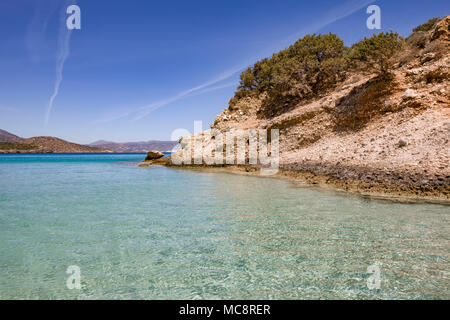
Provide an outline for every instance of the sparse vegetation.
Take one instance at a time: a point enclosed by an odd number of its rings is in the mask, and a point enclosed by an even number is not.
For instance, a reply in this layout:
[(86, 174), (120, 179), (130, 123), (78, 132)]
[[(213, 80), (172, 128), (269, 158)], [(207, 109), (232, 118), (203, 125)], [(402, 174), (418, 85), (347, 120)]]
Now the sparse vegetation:
[[(375, 73), (376, 77), (350, 94), (354, 100), (340, 103), (337, 109), (332, 111), (337, 127), (352, 129), (362, 128), (373, 117), (388, 112), (394, 112), (407, 107), (422, 107), (415, 105), (408, 106), (405, 102), (400, 105), (386, 104), (385, 100), (397, 87), (392, 71), (396, 68), (405, 65), (419, 57), (422, 64), (439, 58), (446, 47), (439, 39), (431, 41), (430, 32), (441, 18), (433, 18), (426, 23), (417, 27), (406, 41), (393, 31), (378, 33), (355, 44), (349, 48), (344, 46), (343, 42), (336, 34), (308, 35), (295, 42), (292, 46), (256, 63), (241, 74), (240, 83), (234, 96), (229, 102), (229, 109), (233, 110), (239, 100), (248, 97), (258, 97), (263, 100), (257, 113), (259, 118), (271, 118), (284, 113), (309, 100), (323, 95), (344, 81), (348, 75), (359, 73)], [(428, 83), (441, 82), (448, 78), (448, 74), (442, 71), (434, 71), (425, 75), (422, 80)]]
[(0, 142), (0, 150), (30, 150), (37, 149), (37, 147), (33, 145), (29, 144), (16, 143), (8, 142)]
[(268, 93), (260, 115), (268, 117), (277, 115), (286, 111), (299, 101), (322, 92), (333, 86), (343, 78), (344, 64), (343, 56), (346, 49), (341, 39), (336, 34), (317, 35), (306, 35), (288, 48), (274, 55), (269, 59), (263, 59), (242, 73), (239, 87), (235, 95), (230, 101), (230, 109), (240, 99), (247, 96), (258, 95), (264, 92)]
[(434, 26), (436, 23), (440, 21), (440, 18), (438, 17), (436, 17), (429, 20), (425, 23), (413, 29), (413, 32), (427, 32), (431, 30)]
[(337, 130), (356, 130), (360, 129), (374, 117), (390, 112), (398, 111), (398, 106), (394, 104), (385, 103), (385, 98), (393, 93), (397, 85), (392, 76), (386, 77), (378, 77), (359, 87), (354, 88), (350, 94), (337, 103), (336, 108), (328, 109), (328, 111), (331, 115), (334, 123)]
[(406, 39), (407, 43), (408, 43), (414, 48), (424, 49), (430, 41), (428, 33), (432, 30), (435, 25), (442, 19), (438, 18), (432, 18), (427, 22), (413, 29), (413, 31), (411, 35)]
[(421, 49), (425, 48), (426, 45), (429, 40), (428, 35), (426, 32), (418, 31), (419, 32), (415, 32), (408, 37), (406, 41), (413, 47)]
[(234, 96), (228, 104), (231, 111), (240, 99), (250, 96), (258, 96), (265, 91), (266, 95), (258, 116), (268, 118), (273, 117), (288, 111), (300, 102), (317, 96), (333, 88), (345, 79), (347, 72), (359, 68), (374, 71), (387, 78), (392, 67), (390, 58), (401, 48), (402, 40), (397, 33), (381, 33), (365, 39), (350, 48), (345, 47), (342, 40), (336, 34), (314, 35), (307, 35), (288, 48), (279, 52), (269, 59), (263, 59), (242, 73), (240, 77), (240, 84)]
[(393, 60), (394, 55), (399, 51), (403, 44), (403, 39), (398, 34), (391, 31), (392, 32), (386, 33), (382, 32), (369, 38), (365, 38), (361, 41), (353, 45), (347, 56), (347, 59), (351, 65), (362, 61), (364, 69), (368, 69), (379, 74), (378, 75), (389, 79), (389, 74), (392, 70)]

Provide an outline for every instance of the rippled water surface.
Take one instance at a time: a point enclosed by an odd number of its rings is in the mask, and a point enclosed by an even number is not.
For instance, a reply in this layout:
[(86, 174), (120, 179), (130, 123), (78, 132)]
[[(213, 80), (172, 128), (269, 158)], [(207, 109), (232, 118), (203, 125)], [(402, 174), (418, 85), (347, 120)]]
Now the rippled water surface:
[[(450, 207), (430, 204), (403, 204), (370, 200), (307, 188), (299, 188), (285, 180), (171, 169), (160, 167), (138, 168), (137, 163), (144, 155), (1, 155), (0, 160), (0, 299), (94, 299), (98, 298), (141, 299), (366, 299), (450, 299), (450, 227)], [(82, 289), (68, 290), (66, 268), (71, 265), (80, 266)], [(367, 267), (379, 264), (381, 289), (367, 289)]]

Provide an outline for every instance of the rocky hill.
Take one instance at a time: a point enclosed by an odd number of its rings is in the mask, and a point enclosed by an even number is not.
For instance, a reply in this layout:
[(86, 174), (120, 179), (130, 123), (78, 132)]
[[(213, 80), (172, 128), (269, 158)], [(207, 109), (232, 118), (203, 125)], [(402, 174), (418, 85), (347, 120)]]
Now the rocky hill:
[(157, 141), (155, 140), (139, 142), (131, 142), (119, 143), (101, 140), (88, 144), (90, 146), (103, 148), (123, 153), (145, 153), (151, 150), (155, 150), (163, 152), (168, 152), (172, 150), (179, 143), (175, 141)]
[(35, 137), (24, 139), (3, 130), (0, 130), (0, 153), (98, 153), (113, 152), (103, 148), (99, 148), (72, 143), (55, 137)]
[[(308, 183), (330, 186), (345, 190), (374, 195), (450, 201), (450, 95), (449, 91), (450, 41), (450, 16), (440, 19), (434, 19), (418, 28), (405, 40), (389, 34), (372, 37), (341, 51), (338, 41), (330, 36), (310, 37), (299, 40), (299, 44), (258, 63), (241, 75), (241, 84), (230, 104), (215, 120), (211, 128), (225, 132), (229, 130), (255, 128), (280, 130), (280, 175), (294, 177)], [(331, 56), (325, 49), (315, 57), (304, 49), (313, 42), (315, 46), (320, 46), (324, 40), (326, 48), (330, 47), (330, 41), (336, 44)], [(184, 150), (193, 147), (189, 136), (180, 141)], [(214, 142), (202, 137), (204, 147)], [(247, 164), (245, 171), (253, 171)]]
[(95, 153), (112, 152), (112, 151), (102, 148), (93, 147), (89, 146), (72, 143), (58, 138), (52, 137), (46, 137), (35, 137), (29, 138), (24, 140), (24, 143), (38, 146), (41, 149), (46, 150), (50, 150), (54, 153)]

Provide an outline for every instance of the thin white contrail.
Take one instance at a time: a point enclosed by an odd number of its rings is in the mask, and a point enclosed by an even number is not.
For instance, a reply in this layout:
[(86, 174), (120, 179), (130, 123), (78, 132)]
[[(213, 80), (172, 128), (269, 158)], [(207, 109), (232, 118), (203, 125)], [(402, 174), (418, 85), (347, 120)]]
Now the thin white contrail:
[(56, 78), (53, 93), (49, 100), (46, 112), (45, 119), (45, 125), (48, 124), (54, 101), (58, 94), (61, 83), (63, 79), (63, 70), (65, 62), (69, 55), (70, 51), (70, 41), (72, 30), (67, 29), (65, 21), (65, 10), (68, 5), (76, 2), (73, 1), (66, 1), (63, 8), (64, 10), (60, 17), (60, 26), (58, 38), (57, 50), (56, 73)]
[(112, 116), (104, 119), (101, 119), (91, 122), (91, 124), (98, 124), (105, 123), (113, 121), (130, 116), (130, 115), (137, 114), (131, 121), (136, 121), (141, 119), (146, 116), (150, 113), (158, 109), (171, 103), (179, 100), (189, 95), (195, 94), (199, 94), (221, 89), (235, 84), (230, 83), (225, 85), (215, 87), (207, 88), (212, 85), (222, 81), (229, 78), (243, 69), (245, 66), (242, 65), (223, 73), (217, 77), (204, 83), (192, 88), (183, 91), (169, 98), (163, 99), (141, 107), (126, 111), (116, 116)]
[[(162, 100), (156, 102), (140, 108), (134, 111), (140, 113), (132, 120), (135, 121), (140, 120), (152, 112), (175, 101), (179, 100), (189, 95), (199, 91), (224, 80), (229, 78), (240, 71), (245, 67), (241, 66), (236, 68), (235, 68), (223, 73), (214, 79), (192, 88), (179, 93), (173, 97)], [(216, 90), (220, 89), (220, 87), (217, 87)]]

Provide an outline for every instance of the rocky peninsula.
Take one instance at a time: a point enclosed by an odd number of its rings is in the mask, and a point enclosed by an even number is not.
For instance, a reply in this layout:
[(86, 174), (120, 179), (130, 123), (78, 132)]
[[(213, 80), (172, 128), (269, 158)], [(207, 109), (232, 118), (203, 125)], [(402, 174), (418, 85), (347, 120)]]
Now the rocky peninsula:
[[(276, 177), (288, 177), (304, 183), (334, 188), (369, 196), (429, 201), (450, 202), (450, 102), (449, 98), (450, 32), (450, 16), (440, 19), (434, 19), (416, 28), (408, 38), (392, 41), (392, 34), (366, 39), (350, 48), (344, 48), (342, 56), (330, 58), (329, 65), (317, 60), (317, 73), (310, 75), (299, 67), (306, 76), (296, 79), (283, 68), (308, 61), (303, 56), (296, 60), (286, 60), (285, 56), (292, 57), (294, 50), (300, 50), (295, 45), (277, 54), (272, 59), (260, 61), (241, 75), (241, 83), (235, 96), (210, 127), (220, 131), (255, 129), (279, 129), (279, 171)], [(260, 166), (247, 164), (240, 166), (223, 166), (219, 169), (246, 174), (255, 174)], [(182, 155), (183, 151), (193, 147), (189, 140), (193, 135), (180, 140), (183, 149), (177, 153)], [(196, 137), (202, 141), (201, 149), (213, 142), (202, 134)], [(176, 167), (169, 157), (159, 160), (155, 163)], [(182, 167), (212, 167), (201, 165), (182, 165)], [(369, 63), (379, 66), (378, 70), (367, 67)], [(364, 53), (364, 48), (372, 46), (373, 51)], [(392, 55), (383, 57), (384, 52), (388, 53), (392, 48)], [(334, 64), (338, 65), (338, 69), (328, 69)], [(312, 39), (305, 37), (301, 45)], [(389, 44), (398, 48), (385, 47), (389, 40)], [(379, 55), (370, 59), (374, 51)], [(335, 78), (331, 71), (339, 75)]]

